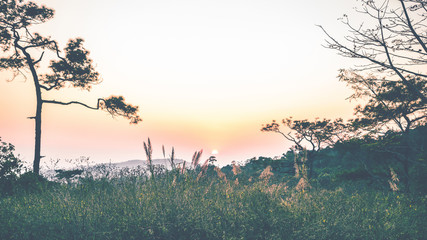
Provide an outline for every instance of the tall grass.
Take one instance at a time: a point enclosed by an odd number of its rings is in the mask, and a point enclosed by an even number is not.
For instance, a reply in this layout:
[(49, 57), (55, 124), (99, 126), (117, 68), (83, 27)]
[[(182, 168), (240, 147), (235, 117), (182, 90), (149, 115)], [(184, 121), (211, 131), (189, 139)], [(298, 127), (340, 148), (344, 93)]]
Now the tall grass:
[(74, 184), (65, 184), (43, 188), (37, 192), (18, 194), (0, 199), (0, 239), (427, 239), (427, 199), (423, 196), (409, 196), (398, 192), (386, 191), (377, 191), (364, 187), (350, 186), (333, 190), (311, 189), (307, 191), (298, 191), (283, 184), (270, 184), (266, 179), (268, 169), (261, 178), (244, 184), (235, 181), (238, 175), (228, 179), (224, 176), (219, 175), (211, 168), (203, 170), (199, 167), (198, 170), (188, 170), (183, 173), (181, 168), (156, 174), (156, 181), (148, 181), (144, 178), (124, 175), (112, 178), (85, 178)]

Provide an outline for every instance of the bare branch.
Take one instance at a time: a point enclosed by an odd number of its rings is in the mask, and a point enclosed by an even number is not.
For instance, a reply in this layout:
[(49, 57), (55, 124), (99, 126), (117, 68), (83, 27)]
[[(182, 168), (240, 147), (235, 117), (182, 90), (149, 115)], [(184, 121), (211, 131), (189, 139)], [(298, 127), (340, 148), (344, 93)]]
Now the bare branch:
[(43, 100), (43, 103), (48, 103), (62, 105), (68, 105), (75, 104), (83, 106), (89, 109), (95, 110), (99, 110), (100, 108), (100, 103), (105, 100), (101, 98), (99, 98), (97, 102), (97, 106), (96, 107), (92, 107), (88, 105), (78, 101), (63, 102), (54, 100)]

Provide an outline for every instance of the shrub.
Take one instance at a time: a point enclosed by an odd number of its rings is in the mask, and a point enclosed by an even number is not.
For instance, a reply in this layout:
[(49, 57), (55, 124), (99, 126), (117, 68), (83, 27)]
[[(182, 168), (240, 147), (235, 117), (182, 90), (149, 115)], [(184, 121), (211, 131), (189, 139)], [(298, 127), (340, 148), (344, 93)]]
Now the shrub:
[(17, 177), (20, 173), (22, 168), (22, 164), (20, 159), (14, 154), (15, 148), (12, 144), (1, 141), (1, 136), (0, 138), (0, 195), (5, 194), (7, 195), (12, 193), (13, 191), (14, 182), (16, 181)]

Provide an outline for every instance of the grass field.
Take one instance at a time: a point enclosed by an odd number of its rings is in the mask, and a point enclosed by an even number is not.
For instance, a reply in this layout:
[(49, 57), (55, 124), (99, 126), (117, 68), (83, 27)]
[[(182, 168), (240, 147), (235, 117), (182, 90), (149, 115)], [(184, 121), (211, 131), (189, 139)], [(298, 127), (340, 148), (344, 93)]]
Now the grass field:
[(227, 178), (219, 172), (201, 175), (196, 171), (181, 172), (176, 170), (163, 172), (154, 178), (149, 178), (144, 175), (124, 175), (112, 178), (85, 178), (70, 184), (60, 184), (32, 183), (34, 189), (0, 198), (0, 239), (191, 239), (427, 239), (427, 196), (414, 196), (388, 190), (377, 190), (364, 186), (350, 184), (330, 190), (315, 188), (299, 191), (284, 184), (273, 184), (266, 178), (239, 183), (236, 176)]

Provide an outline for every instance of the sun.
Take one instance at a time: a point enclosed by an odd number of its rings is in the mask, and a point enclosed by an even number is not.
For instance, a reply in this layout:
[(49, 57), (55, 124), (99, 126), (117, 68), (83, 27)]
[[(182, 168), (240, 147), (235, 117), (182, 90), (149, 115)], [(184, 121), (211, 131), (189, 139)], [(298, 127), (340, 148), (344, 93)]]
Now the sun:
[(215, 155), (219, 153), (217, 149), (212, 150), (212, 153), (210, 154)]

